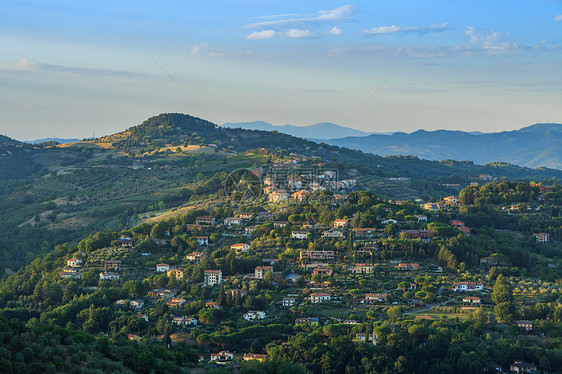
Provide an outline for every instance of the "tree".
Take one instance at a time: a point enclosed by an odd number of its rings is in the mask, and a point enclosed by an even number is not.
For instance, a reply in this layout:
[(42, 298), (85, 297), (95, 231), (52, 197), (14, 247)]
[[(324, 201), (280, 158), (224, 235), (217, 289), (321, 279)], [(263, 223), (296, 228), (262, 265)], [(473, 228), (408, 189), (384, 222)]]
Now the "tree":
[(235, 296), (234, 303), (235, 306), (242, 306), (242, 299), (241, 292), (237, 292)]
[(263, 280), (268, 283), (271, 283), (273, 280), (273, 273), (270, 271), (269, 271), (263, 276)]
[(511, 288), (507, 280), (501, 273), (497, 278), (493, 290), (492, 300), (497, 304), (505, 302), (513, 302), (513, 296)]
[(252, 309), (253, 307), (253, 299), (252, 297), (248, 295), (245, 299), (242, 306), (245, 309)]
[(513, 314), (515, 313), (515, 306), (513, 300), (513, 294), (509, 283), (501, 273), (497, 278), (494, 287), (493, 292), (492, 299), (496, 305), (494, 309), (495, 314), (501, 319), (505, 321), (510, 321), (514, 320)]
[(422, 299), (426, 297), (427, 295), (428, 294), (424, 291), (419, 291), (415, 293), (415, 297), (421, 300)]
[(386, 225), (386, 226), (384, 229), (384, 233), (388, 235), (390, 237), (394, 237), (398, 231), (399, 230), (397, 225), (391, 223), (391, 224)]
[(401, 317), (402, 313), (401, 308), (398, 306), (393, 306), (395, 307), (391, 307), (387, 310), (387, 314), (389, 317), (390, 322), (394, 323), (397, 319)]
[(126, 292), (129, 297), (135, 298), (140, 296), (144, 293), (143, 290), (143, 286), (140, 280), (128, 280), (123, 284), (122, 289), (122, 290)]
[(162, 222), (158, 222), (153, 226), (151, 230), (150, 235), (152, 238), (164, 238), (165, 234), (166, 234), (167, 226), (166, 224)]
[(398, 284), (398, 288), (405, 292), (410, 286), (409, 282), (404, 282), (406, 281), (402, 282), (401, 282)]
[(231, 305), (232, 307), (233, 303), (232, 293), (229, 289), (226, 293), (226, 305), (230, 307)]
[(221, 286), (218, 293), (217, 302), (219, 304), (222, 306), (226, 306), (226, 295), (224, 287), (224, 285), (221, 285)]

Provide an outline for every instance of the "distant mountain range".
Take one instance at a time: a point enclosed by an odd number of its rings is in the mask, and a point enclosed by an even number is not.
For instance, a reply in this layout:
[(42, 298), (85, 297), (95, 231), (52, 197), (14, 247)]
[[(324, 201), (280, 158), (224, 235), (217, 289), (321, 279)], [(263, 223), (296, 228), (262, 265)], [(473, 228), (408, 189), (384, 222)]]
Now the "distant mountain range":
[(410, 134), (399, 132), (389, 135), (374, 134), (364, 137), (349, 137), (324, 141), (329, 144), (384, 156), (391, 155), (411, 155), (430, 160), (470, 160), (477, 164), (483, 164), (499, 161), (533, 168), (544, 167), (562, 169), (562, 124), (536, 124), (518, 130), (493, 133), (472, 133), (445, 130), (431, 131), (419, 130)]
[(478, 131), (468, 132), (443, 130), (431, 131), (419, 130), (411, 133), (397, 132), (378, 133), (362, 131), (329, 123), (320, 123), (307, 126), (275, 125), (262, 121), (251, 122), (225, 123), (223, 127), (255, 130), (274, 131), (306, 139), (384, 156), (395, 155), (410, 155), (429, 160), (470, 160), (477, 164), (483, 164), (500, 161), (532, 168), (545, 167), (562, 170), (562, 124), (537, 124), (517, 130), (492, 133), (485, 133)]
[[(562, 168), (542, 168), (533, 169), (500, 162), (491, 162), (484, 166), (476, 165), (471, 161), (453, 161), (449, 153), (437, 158), (428, 153), (421, 156), (427, 160), (412, 156), (383, 156), (340, 147), (322, 142), (303, 139), (276, 131), (250, 130), (219, 126), (199, 118), (179, 113), (167, 113), (152, 117), (142, 123), (125, 131), (98, 139), (78, 142), (77, 148), (70, 146), (46, 147), (19, 142), (4, 136), (0, 135), (0, 180), (20, 179), (45, 170), (48, 161), (58, 166), (69, 166), (89, 161), (88, 156), (100, 148), (105, 152), (117, 152), (134, 157), (143, 157), (148, 154), (173, 154), (176, 148), (187, 145), (201, 146), (219, 157), (226, 157), (233, 152), (240, 153), (261, 148), (293, 152), (307, 156), (315, 156), (325, 160), (345, 164), (344, 170), (354, 170), (366, 179), (410, 178), (414, 183), (405, 185), (397, 192), (395, 184), (376, 184), (378, 191), (389, 196), (404, 196), (419, 188), (419, 196), (428, 185), (417, 182), (430, 183), (435, 191), (450, 193), (442, 184), (458, 183), (467, 184), (482, 175), (488, 175), (494, 178), (523, 178), (538, 180), (555, 178), (562, 179)], [(429, 150), (437, 144), (444, 149), (465, 149), (456, 158), (466, 160), (473, 156), (479, 162), (483, 162), (477, 153), (484, 147), (493, 161), (506, 160), (505, 153), (520, 156), (514, 161), (522, 163), (533, 157), (530, 152), (551, 153), (550, 163), (560, 167), (560, 147), (556, 148), (556, 139), (560, 139), (560, 125), (539, 125), (506, 134), (523, 134), (502, 147), (492, 144), (487, 138), (498, 134), (474, 135), (460, 132), (442, 131), (432, 132), (420, 131), (411, 134), (373, 135), (340, 139), (356, 149), (359, 141), (372, 139), (393, 139), (403, 137), (412, 137), (420, 141), (425, 135), (431, 139), (426, 140)], [(396, 146), (400, 154), (412, 154), (415, 147)], [(448, 135), (451, 139), (430, 137), (435, 134)], [(488, 142), (486, 146), (477, 143), (481, 138)], [(457, 140), (457, 136), (463, 136), (471, 140)], [(431, 161), (438, 158), (447, 159), (441, 162)], [(544, 165), (548, 162), (537, 162), (537, 165)]]
[(63, 144), (77, 142), (81, 141), (83, 139), (70, 139), (52, 138), (44, 138), (40, 139), (26, 141), (23, 141), (23, 142), (31, 144), (36, 144), (49, 141), (55, 141), (61, 144)]
[(278, 131), (278, 132), (302, 138), (309, 139), (321, 140), (348, 137), (362, 137), (374, 134), (392, 134), (390, 133), (386, 133), (366, 132), (346, 127), (341, 126), (331, 123), (321, 123), (305, 126), (297, 126), (288, 124), (284, 125), (275, 125), (262, 121), (257, 121), (253, 122), (224, 123), (223, 126), (230, 128), (239, 128), (249, 130)]

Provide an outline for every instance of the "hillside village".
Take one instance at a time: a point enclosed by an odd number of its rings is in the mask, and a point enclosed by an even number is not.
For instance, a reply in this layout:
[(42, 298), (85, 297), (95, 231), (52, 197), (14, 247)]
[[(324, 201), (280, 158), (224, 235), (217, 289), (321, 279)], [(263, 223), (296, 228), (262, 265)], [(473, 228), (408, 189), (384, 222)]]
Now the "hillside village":
[[(358, 344), (386, 347), (401, 328), (427, 329), (434, 325), (476, 322), (489, 334), (510, 334), (519, 341), (533, 344), (557, 337), (562, 310), (559, 297), (561, 291), (558, 251), (561, 231), (551, 225), (551, 210), (560, 205), (562, 190), (559, 185), (549, 186), (495, 181), (488, 185), (467, 187), (459, 196), (447, 196), (436, 202), (388, 201), (366, 191), (338, 192), (321, 188), (299, 197), (307, 187), (291, 177), (286, 183), (299, 189), (281, 200), (269, 181), (262, 186), (269, 202), (235, 201), (208, 211), (195, 210), (171, 220), (145, 224), (120, 232), (100, 232), (81, 241), (77, 246), (62, 245), (44, 260), (36, 260), (22, 274), (3, 283), (2, 296), (6, 307), (16, 310), (29, 298), (45, 306), (40, 319), (64, 326), (82, 324), (85, 331), (117, 340), (123, 339), (140, 344), (155, 338), (173, 347), (183, 341), (193, 345), (199, 357), (197, 365), (207, 368), (213, 364), (226, 365), (233, 370), (245, 361), (287, 360), (280, 342), (317, 332), (329, 339), (342, 336)], [(475, 360), (475, 368), (497, 367), (518, 372), (538, 370), (544, 362), (525, 350), (494, 361)], [(63, 311), (83, 298), (92, 300), (89, 315), (79, 311), (77, 319)], [(15, 296), (13, 282), (33, 282), (29, 296)], [(481, 213), (491, 205), (481, 205), (480, 194), (495, 201), (494, 216)], [(37, 294), (39, 285), (45, 290)]]
[(432, 162), (409, 157), (379, 157), (277, 134), (220, 128), (200, 119), (182, 115), (162, 115), (114, 136), (67, 145), (12, 145), (1, 170), (25, 172), (26, 184), (19, 180), (0, 184), (3, 198), (0, 211), (6, 229), (0, 235), (5, 276), (0, 285), (0, 372), (153, 373), (402, 373), (415, 372), (448, 373), (459, 369), (468, 373), (524, 371), (560, 372), (562, 365), (560, 270), (562, 191), (554, 170), (524, 169), (500, 163), (482, 166), (458, 161)]

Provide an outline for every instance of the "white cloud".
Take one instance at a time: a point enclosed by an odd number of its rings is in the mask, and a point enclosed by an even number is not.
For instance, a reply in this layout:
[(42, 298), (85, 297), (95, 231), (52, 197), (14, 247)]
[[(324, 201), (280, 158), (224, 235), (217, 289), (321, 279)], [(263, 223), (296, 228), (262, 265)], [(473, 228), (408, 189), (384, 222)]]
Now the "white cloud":
[(273, 30), (265, 30), (261, 31), (257, 31), (250, 34), (245, 38), (249, 40), (254, 40), (269, 39), (274, 37), (277, 36), (277, 32)]
[(42, 72), (83, 76), (118, 76), (125, 77), (142, 75), (135, 72), (96, 68), (78, 67), (59, 65), (44, 63), (30, 60), (26, 58), (22, 58), (19, 62), (9, 69), (3, 69), (14, 72)]
[(513, 52), (519, 48), (518, 44), (515, 43), (503, 42), (500, 39), (504, 36), (509, 36), (509, 34), (504, 34), (497, 32), (493, 31), (489, 31), (484, 34), (478, 33), (474, 27), (469, 26), (465, 28), (464, 32), (466, 36), (469, 36), (469, 41), (471, 44), (480, 46), (484, 50), (492, 54)]
[(193, 45), (190, 50), (191, 52), (191, 54), (199, 54), (204, 46), (205, 45), (199, 44), (197, 45)]
[(363, 33), (371, 35), (379, 35), (398, 34), (413, 33), (421, 35), (431, 32), (437, 32), (449, 30), (447, 27), (447, 22), (439, 24), (434, 24), (427, 26), (417, 26), (403, 27), (395, 25), (387, 26), (382, 26), (364, 30)]
[(293, 39), (313, 37), (313, 33), (310, 30), (304, 29), (293, 28), (286, 31), (280, 32), (282, 31), (269, 30), (257, 31), (250, 34), (245, 39), (252, 40), (258, 40), (269, 39), (279, 37), (284, 37)]
[(345, 5), (343, 6), (332, 10), (324, 11), (319, 11), (320, 15), (318, 18), (322, 20), (339, 20), (347, 17), (352, 14), (355, 9), (356, 8), (352, 5)]
[(562, 22), (562, 14), (559, 14), (555, 16), (554, 19), (555, 22)]
[(383, 26), (372, 28), (373, 29), (364, 30), (364, 33), (371, 34), (386, 34), (397, 33), (405, 30), (405, 28), (394, 25), (390, 26)]
[(293, 18), (284, 18), (282, 14), (279, 16), (285, 19), (259, 22), (241, 26), (244, 28), (271, 29), (276, 29), (297, 28), (312, 24), (318, 23), (344, 20), (349, 18), (356, 8), (352, 5), (345, 5), (331, 10), (321, 11), (314, 15), (306, 15), (298, 17), (294, 17), (293, 15), (287, 15)]
[(335, 35), (337, 35), (338, 36), (343, 34), (342, 30), (340, 29), (336, 26), (334, 26), (329, 32), (328, 30), (328, 34)]
[(290, 29), (284, 34), (289, 38), (302, 38), (311, 37), (312, 35), (313, 34), (309, 31), (311, 30), (295, 29)]

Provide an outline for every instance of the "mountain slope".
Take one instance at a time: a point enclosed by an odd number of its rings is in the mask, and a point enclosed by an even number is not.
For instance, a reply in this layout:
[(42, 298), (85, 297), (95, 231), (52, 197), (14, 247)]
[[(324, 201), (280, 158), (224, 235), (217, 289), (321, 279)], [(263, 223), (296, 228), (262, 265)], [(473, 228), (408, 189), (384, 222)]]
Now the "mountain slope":
[(431, 131), (419, 130), (409, 134), (400, 132), (389, 135), (372, 134), (366, 137), (349, 137), (325, 141), (330, 144), (376, 154), (383, 156), (390, 155), (413, 155), (424, 159), (437, 160), (451, 159), (462, 160), (470, 160), (478, 164), (500, 161), (533, 168), (541, 166), (551, 168), (562, 169), (562, 124), (537, 124), (517, 130), (495, 133), (473, 134), (460, 131), (449, 131), (445, 130)]
[(225, 127), (232, 128), (239, 128), (249, 130), (257, 130), (274, 131), (302, 138), (311, 139), (316, 139), (320, 140), (353, 136), (361, 137), (362, 136), (367, 136), (371, 133), (337, 125), (332, 123), (319, 123), (307, 126), (296, 126), (288, 124), (284, 125), (273, 125), (267, 122), (261, 121), (257, 121), (253, 122), (226, 123), (222, 125)]
[(183, 114), (160, 114), (122, 132), (98, 139), (56, 146), (31, 145), (0, 136), (0, 219), (4, 223), (0, 235), (0, 271), (4, 267), (15, 269), (52, 247), (103, 228), (120, 229), (150, 215), (187, 204), (219, 199), (224, 191), (223, 184), (228, 174), (241, 168), (261, 168), (265, 175), (275, 173), (278, 165), (291, 164), (297, 159), (303, 171), (338, 170), (338, 180), (356, 180), (358, 188), (369, 190), (387, 198), (402, 199), (422, 198), (426, 201), (447, 194), (457, 194), (461, 187), (473, 182), (504, 178), (543, 181), (553, 178), (562, 179), (562, 170), (548, 169), (531, 169), (503, 163), (496, 163), (479, 166), (467, 161), (430, 161), (411, 156), (380, 156), (307, 140), (276, 132), (224, 128), (202, 119)]

